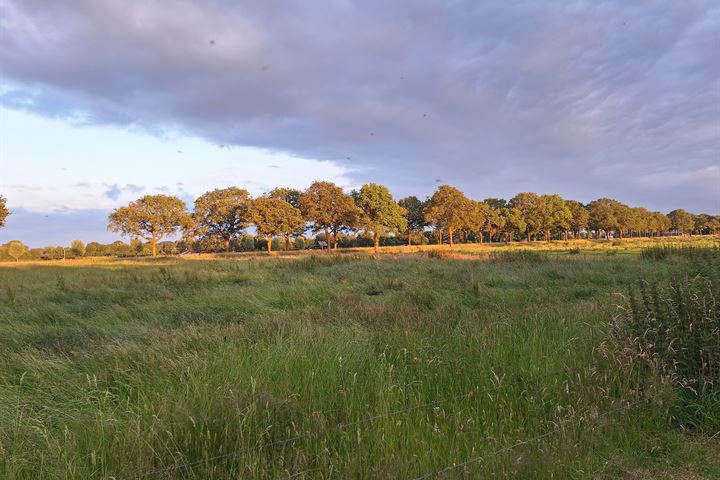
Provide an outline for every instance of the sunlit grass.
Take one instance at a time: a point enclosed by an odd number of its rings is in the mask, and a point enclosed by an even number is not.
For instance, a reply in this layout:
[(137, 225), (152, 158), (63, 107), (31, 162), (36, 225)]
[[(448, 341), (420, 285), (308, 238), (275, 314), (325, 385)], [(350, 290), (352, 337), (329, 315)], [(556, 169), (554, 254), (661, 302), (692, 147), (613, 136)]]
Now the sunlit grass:
[[(537, 254), (500, 254), (479, 258), (475, 252), (527, 250), (528, 245), (492, 246), (457, 245), (452, 256), (433, 260), (424, 252), (401, 255), (397, 246), (375, 261), (363, 249), (338, 256), (319, 253), (287, 258), (253, 256), (40, 262), (0, 268), (0, 470), (7, 478), (116, 478), (232, 452), (241, 454), (172, 472), (174, 478), (408, 478), (504, 447), (641, 397), (631, 389), (626, 371), (598, 353), (620, 298), (638, 280), (664, 281), (693, 268), (693, 259), (671, 256), (658, 261), (634, 255), (590, 255), (581, 241), (531, 245)], [(468, 477), (615, 478), (626, 468), (658, 476), (691, 468), (710, 479), (720, 471), (711, 447), (720, 447), (717, 439), (701, 445), (709, 432), (689, 433), (668, 422), (672, 392), (666, 392), (643, 405), (598, 422), (589, 421), (468, 467)], [(453, 397), (445, 403), (344, 428), (337, 425)], [(297, 436), (301, 439), (276, 448), (256, 449), (260, 444)], [(634, 240), (622, 240), (637, 253), (649, 244)], [(551, 254), (579, 246), (581, 254)], [(697, 448), (677, 448), (688, 442)]]

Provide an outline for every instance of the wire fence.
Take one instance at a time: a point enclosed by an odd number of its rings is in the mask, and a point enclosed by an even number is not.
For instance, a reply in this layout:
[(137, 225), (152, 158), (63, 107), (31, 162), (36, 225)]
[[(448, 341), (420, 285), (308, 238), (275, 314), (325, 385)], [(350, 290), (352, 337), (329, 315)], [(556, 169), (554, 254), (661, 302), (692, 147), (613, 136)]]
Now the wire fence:
[[(259, 451), (264, 449), (283, 446), (312, 437), (309, 433), (287, 438), (215, 456), (155, 469), (149, 470), (137, 471), (122, 479), (129, 480), (150, 477), (208, 464), (227, 460), (249, 452)], [(378, 415), (370, 415), (351, 422), (341, 423), (336, 424), (330, 431), (342, 431), (348, 428), (386, 418), (407, 414), (411, 412), (434, 407), (462, 399), (472, 398), (497, 391), (502, 388), (502, 383), (461, 394), (449, 397)]]

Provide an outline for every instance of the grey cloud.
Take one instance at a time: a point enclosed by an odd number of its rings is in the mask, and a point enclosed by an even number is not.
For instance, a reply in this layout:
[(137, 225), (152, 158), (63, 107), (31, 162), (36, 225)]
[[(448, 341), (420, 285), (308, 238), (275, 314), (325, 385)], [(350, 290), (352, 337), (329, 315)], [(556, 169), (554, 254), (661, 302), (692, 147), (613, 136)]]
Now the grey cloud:
[(126, 184), (124, 188), (128, 191), (135, 194), (140, 193), (145, 190), (145, 187), (140, 185), (130, 184)]
[(122, 194), (122, 190), (117, 184), (107, 185), (109, 184), (104, 184), (107, 189), (104, 193), (104, 195), (108, 198), (112, 200), (117, 200), (120, 196)]
[(601, 1), (557, 2), (435, 2), (326, 1), (321, 3), (260, 1), (150, 2), (8, 0), (0, 8), (0, 69), (11, 87), (0, 94), (2, 104), (84, 123), (131, 125), (155, 132), (177, 127), (221, 146), (250, 145), (353, 166), (357, 181), (374, 180), (389, 184), (397, 194), (430, 194), (438, 177), (477, 197), (510, 195), (522, 190), (559, 193), (585, 201), (605, 195), (659, 209), (719, 210), (717, 189), (674, 188), (671, 195), (658, 186), (677, 173), (687, 188), (695, 184), (697, 171), (716, 179), (720, 144), (718, 119), (720, 51), (717, 47), (720, 6), (714, 1), (656, 2)]

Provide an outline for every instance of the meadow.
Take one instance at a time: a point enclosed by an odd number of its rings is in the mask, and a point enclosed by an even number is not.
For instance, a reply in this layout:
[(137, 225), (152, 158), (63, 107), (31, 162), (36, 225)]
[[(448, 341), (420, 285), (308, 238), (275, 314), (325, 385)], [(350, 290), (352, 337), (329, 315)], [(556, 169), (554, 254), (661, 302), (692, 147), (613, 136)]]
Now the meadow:
[[(429, 478), (720, 478), (720, 394), (711, 386), (718, 357), (710, 357), (707, 384), (696, 384), (687, 371), (665, 375), (662, 365), (640, 361), (627, 330), (643, 302), (670, 318), (700, 316), (708, 326), (718, 321), (717, 305), (720, 265), (718, 238), (700, 238), (559, 242), (501, 245), (458, 245), (451, 251), (446, 247), (385, 247), (377, 258), (360, 248), (333, 254), (303, 252), (267, 258), (258, 254), (210, 255), (149, 259), (102, 259), (4, 264), (0, 275), (0, 479), (203, 478)], [(710, 331), (694, 348), (720, 356), (716, 333)], [(681, 314), (663, 310), (665, 295)]]

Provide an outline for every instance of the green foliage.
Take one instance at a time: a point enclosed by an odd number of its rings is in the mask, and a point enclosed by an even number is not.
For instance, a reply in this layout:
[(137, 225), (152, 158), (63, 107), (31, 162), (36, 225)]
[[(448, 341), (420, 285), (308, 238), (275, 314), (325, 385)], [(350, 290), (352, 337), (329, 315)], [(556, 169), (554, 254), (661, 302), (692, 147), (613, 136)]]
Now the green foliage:
[(7, 217), (10, 215), (10, 211), (8, 209), (6, 205), (6, 199), (4, 196), (0, 195), (0, 228), (4, 227), (6, 222)]
[(270, 198), (276, 198), (284, 201), (296, 208), (301, 209), (301, 202), (302, 192), (297, 189), (282, 187), (277, 187), (266, 194)]
[(377, 184), (369, 183), (362, 186), (355, 200), (356, 204), (359, 209), (355, 224), (373, 233), (375, 253), (378, 249), (380, 235), (389, 232), (399, 232), (404, 230), (407, 226), (407, 220), (402, 214), (401, 208), (394, 200), (387, 187)]
[(671, 228), (674, 230), (685, 233), (691, 233), (695, 227), (695, 223), (694, 216), (690, 213), (682, 209), (677, 209), (670, 212), (668, 216), (671, 222)]
[(426, 225), (424, 214), (425, 203), (414, 196), (410, 196), (400, 200), (398, 203), (401, 208), (401, 212), (405, 217), (407, 222), (406, 225), (408, 235), (412, 236), (413, 233), (421, 231)]
[(469, 204), (468, 200), (462, 192), (456, 188), (448, 185), (441, 185), (427, 202), (425, 212), (425, 219), (428, 224), (433, 224), (438, 230), (447, 230), (450, 245), (453, 246), (453, 232), (462, 228), (467, 223), (468, 209)]
[(250, 197), (247, 190), (235, 187), (231, 187), (223, 189), (217, 189), (207, 192), (195, 200), (193, 216), (197, 234), (202, 235), (221, 238), (224, 242), (226, 251), (230, 250), (230, 242), (244, 231), (248, 223), (247, 210)]
[(73, 256), (80, 257), (84, 256), (86, 252), (86, 247), (84, 243), (80, 240), (73, 240), (71, 243), (71, 249)]
[(8, 255), (17, 261), (24, 255), (28, 252), (28, 247), (21, 242), (22, 241), (14, 240), (7, 243), (6, 247)]
[[(329, 232), (333, 233), (334, 241), (337, 241), (337, 235), (342, 231), (351, 227), (355, 224), (358, 212), (352, 197), (344, 193), (341, 188), (330, 182), (316, 181), (304, 192), (300, 199), (303, 214), (307, 220), (313, 222), (312, 230), (316, 232), (323, 231), (327, 239)], [(327, 249), (331, 247), (328, 241)]]
[(186, 209), (185, 203), (177, 197), (166, 195), (147, 195), (131, 203), (127, 206), (116, 209), (108, 217), (109, 222), (108, 229), (126, 235), (143, 238), (151, 242), (152, 250), (152, 256), (156, 255), (156, 243), (168, 235), (174, 234), (183, 229), (189, 229), (192, 225), (192, 218)]
[(272, 237), (278, 235), (290, 235), (304, 228), (305, 222), (300, 211), (287, 202), (278, 198), (268, 198), (262, 197), (251, 201), (247, 212), (248, 218), (256, 227), (258, 233), (270, 237), (267, 246), (270, 253), (272, 249)]

